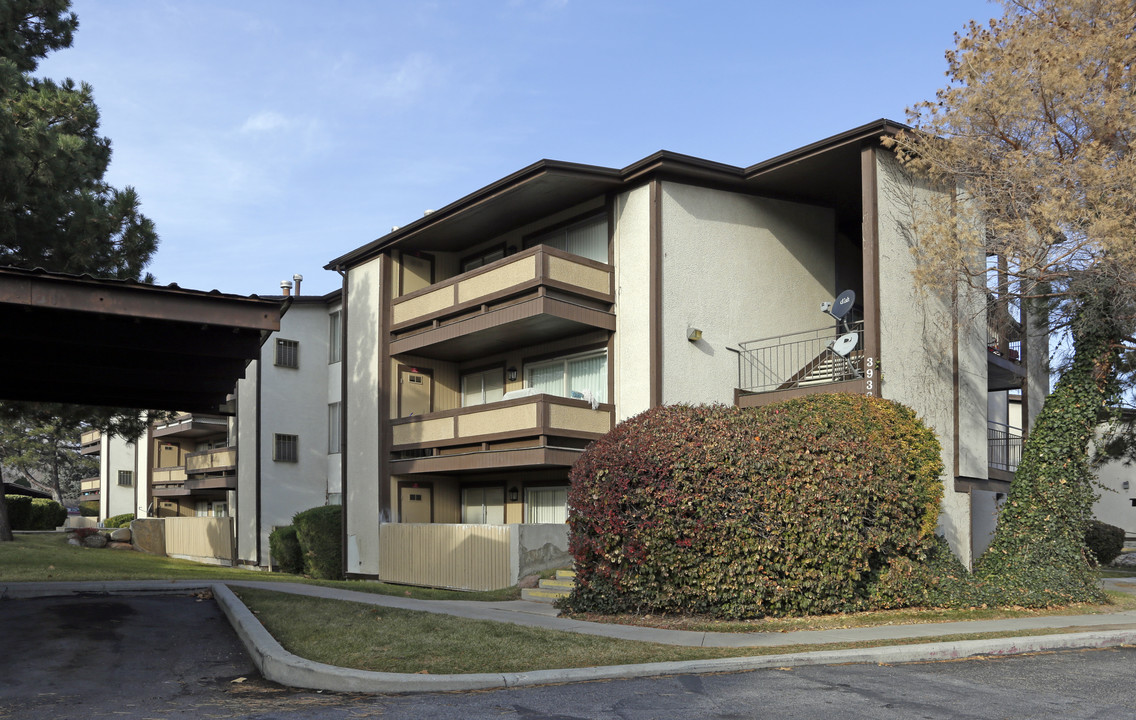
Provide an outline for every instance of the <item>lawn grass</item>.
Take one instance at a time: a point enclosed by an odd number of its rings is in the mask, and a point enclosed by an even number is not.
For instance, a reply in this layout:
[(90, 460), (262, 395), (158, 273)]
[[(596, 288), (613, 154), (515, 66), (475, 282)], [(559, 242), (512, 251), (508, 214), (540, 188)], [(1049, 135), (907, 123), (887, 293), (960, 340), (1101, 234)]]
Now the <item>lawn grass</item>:
[(218, 566), (136, 552), (85, 548), (69, 545), (63, 533), (18, 534), (13, 542), (0, 542), (0, 582), (152, 580), (227, 580), (295, 582), (381, 594), (427, 599), (495, 601), (519, 598), (519, 590), (512, 588), (488, 592), (462, 592), (397, 585), (368, 581), (340, 581), (314, 580), (288, 574)]
[(780, 654), (936, 642), (1066, 633), (1074, 630), (1068, 628), (945, 635), (940, 637), (745, 648), (709, 648), (674, 646), (616, 639), (456, 617), (319, 598), (301, 597), (262, 589), (234, 588), (235, 592), (286, 650), (304, 658), (336, 666), (374, 671), (435, 674), (498, 673)]

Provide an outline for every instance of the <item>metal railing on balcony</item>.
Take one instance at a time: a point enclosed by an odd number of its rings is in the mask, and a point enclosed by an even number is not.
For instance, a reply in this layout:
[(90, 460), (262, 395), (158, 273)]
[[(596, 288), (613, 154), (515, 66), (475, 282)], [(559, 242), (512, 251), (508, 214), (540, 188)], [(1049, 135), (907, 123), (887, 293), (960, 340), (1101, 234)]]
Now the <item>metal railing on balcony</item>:
[(989, 467), (1010, 472), (1016, 471), (1022, 456), (1023, 443), (1022, 430), (1006, 424), (992, 421), (988, 421), (988, 461)]
[[(742, 392), (759, 393), (829, 384), (863, 378), (863, 320), (849, 324), (847, 333), (833, 326), (744, 342), (740, 344), (738, 372), (738, 387)], [(837, 341), (844, 335), (855, 335), (855, 343), (849, 352), (842, 354), (843, 346), (836, 346)]]

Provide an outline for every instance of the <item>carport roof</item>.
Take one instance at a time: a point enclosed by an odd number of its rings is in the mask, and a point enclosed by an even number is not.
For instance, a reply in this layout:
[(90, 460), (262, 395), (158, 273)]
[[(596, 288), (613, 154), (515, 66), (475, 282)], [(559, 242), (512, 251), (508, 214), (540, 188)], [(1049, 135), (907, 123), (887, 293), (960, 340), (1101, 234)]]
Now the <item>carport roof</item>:
[(214, 413), (223, 412), (229, 395), (270, 333), (278, 329), (288, 302), (179, 288), (7, 267), (0, 267), (0, 329), (6, 341), (0, 360), (0, 399)]

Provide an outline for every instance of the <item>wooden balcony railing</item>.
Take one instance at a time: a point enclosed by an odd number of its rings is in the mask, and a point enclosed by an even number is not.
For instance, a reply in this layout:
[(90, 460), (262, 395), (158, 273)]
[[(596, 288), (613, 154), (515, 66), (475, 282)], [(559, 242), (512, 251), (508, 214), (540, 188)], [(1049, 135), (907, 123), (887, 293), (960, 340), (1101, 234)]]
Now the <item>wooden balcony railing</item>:
[(391, 305), (391, 354), (417, 351), (430, 346), (454, 341), (475, 333), (490, 334), (503, 325), (529, 322), (540, 327), (535, 331), (565, 334), (591, 328), (614, 330), (615, 318), (611, 311), (614, 298), (612, 266), (540, 245), (392, 300)]
[(160, 468), (154, 468), (152, 472), (152, 482), (154, 485), (174, 483), (184, 483), (186, 479), (186, 474), (185, 467), (177, 466), (178, 467)]
[(236, 449), (231, 447), (191, 453), (186, 455), (186, 461), (185, 472), (190, 475), (209, 472), (218, 472), (235, 468), (236, 464)]
[(602, 404), (594, 411), (586, 401), (542, 394), (393, 420), (393, 451), (447, 447), (502, 441), (526, 437), (549, 436), (594, 440), (611, 430), (614, 425), (614, 405)]

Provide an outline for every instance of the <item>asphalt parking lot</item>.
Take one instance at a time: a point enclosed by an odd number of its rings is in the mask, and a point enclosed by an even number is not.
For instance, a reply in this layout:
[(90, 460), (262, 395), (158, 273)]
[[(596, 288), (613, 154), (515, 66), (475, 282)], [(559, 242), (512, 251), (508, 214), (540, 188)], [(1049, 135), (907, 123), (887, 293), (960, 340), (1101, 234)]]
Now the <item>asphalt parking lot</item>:
[(132, 717), (211, 704), (248, 682), (249, 690), (261, 683), (255, 667), (213, 599), (187, 595), (131, 596), (102, 596), (0, 601), (0, 718), (84, 718), (95, 712), (115, 712)]

